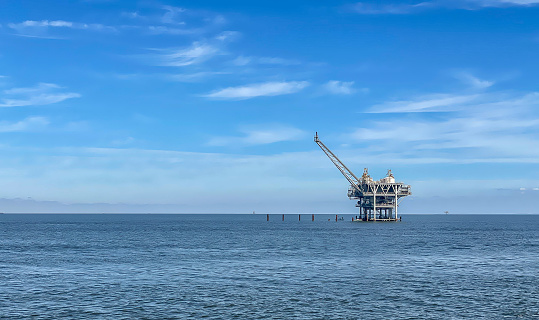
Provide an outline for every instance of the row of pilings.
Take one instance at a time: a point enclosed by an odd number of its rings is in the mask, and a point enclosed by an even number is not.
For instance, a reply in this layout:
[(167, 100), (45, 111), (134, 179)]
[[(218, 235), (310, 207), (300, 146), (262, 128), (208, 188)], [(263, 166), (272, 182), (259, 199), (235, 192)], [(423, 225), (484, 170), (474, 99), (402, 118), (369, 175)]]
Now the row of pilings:
[[(312, 214), (311, 219), (314, 223), (315, 219), (315, 214)], [(338, 215), (335, 215), (335, 221), (337, 222), (339, 218)], [(270, 221), (270, 214), (267, 214), (267, 221)], [(285, 221), (285, 214), (282, 214), (282, 221)], [(298, 214), (298, 221), (301, 221), (301, 214)], [(328, 219), (329, 222), (332, 219)]]

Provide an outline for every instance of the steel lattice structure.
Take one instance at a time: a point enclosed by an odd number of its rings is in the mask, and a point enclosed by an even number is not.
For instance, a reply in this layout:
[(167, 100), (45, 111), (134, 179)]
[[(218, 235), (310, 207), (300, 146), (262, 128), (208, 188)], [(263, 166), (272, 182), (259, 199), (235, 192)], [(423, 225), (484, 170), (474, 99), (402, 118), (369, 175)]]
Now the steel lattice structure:
[(361, 221), (398, 221), (398, 206), (400, 201), (404, 197), (411, 195), (411, 187), (401, 182), (397, 182), (389, 169), (387, 176), (375, 182), (369, 175), (366, 167), (363, 174), (360, 179), (350, 171), (340, 160), (334, 153), (321, 142), (316, 132), (314, 140), (317, 144), (349, 182), (350, 186), (348, 193), (349, 199), (357, 200), (356, 207), (359, 207), (359, 216), (354, 220)]

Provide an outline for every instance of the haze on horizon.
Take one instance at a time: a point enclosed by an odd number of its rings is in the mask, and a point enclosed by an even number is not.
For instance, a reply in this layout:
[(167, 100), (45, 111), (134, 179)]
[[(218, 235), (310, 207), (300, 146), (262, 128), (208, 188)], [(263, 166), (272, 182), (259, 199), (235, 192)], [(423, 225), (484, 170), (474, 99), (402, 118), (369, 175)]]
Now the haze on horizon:
[(0, 212), (131, 212), (240, 213), (357, 212), (353, 202), (346, 198), (348, 183), (312, 140), (315, 130), (327, 146), (357, 175), (367, 166), (373, 179), (380, 179), (391, 168), (397, 180), (412, 185), (413, 196), (403, 200), (399, 213), (538, 213), (539, 183), (539, 63), (539, 0), (375, 1), (201, 1), (53, 0), (49, 1), (5, 0), (0, 15)]

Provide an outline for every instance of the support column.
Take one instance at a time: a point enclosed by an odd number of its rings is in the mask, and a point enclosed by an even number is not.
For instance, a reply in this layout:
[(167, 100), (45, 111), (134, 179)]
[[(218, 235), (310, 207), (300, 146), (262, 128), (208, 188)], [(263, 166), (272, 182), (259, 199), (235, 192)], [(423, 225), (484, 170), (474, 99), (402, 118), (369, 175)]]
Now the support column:
[(395, 197), (395, 202), (394, 206), (395, 210), (394, 208), (395, 212), (395, 220), (399, 219), (398, 218), (397, 214), (398, 202), (398, 197), (396, 192)]
[(374, 190), (374, 196), (373, 211), (373, 220), (376, 221), (376, 215), (377, 211), (376, 204), (376, 190)]

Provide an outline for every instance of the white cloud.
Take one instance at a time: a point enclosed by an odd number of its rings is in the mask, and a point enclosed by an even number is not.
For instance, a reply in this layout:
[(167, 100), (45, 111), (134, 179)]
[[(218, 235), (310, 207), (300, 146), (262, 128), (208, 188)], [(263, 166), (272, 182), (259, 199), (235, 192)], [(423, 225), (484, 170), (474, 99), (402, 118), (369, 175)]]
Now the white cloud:
[(413, 4), (391, 3), (373, 3), (359, 2), (347, 7), (352, 11), (360, 14), (371, 15), (398, 14), (413, 14), (424, 10), (441, 8), (454, 9), (476, 10), (478, 9), (492, 7), (507, 7), (518, 6), (525, 7), (534, 6), (539, 4), (539, 0), (435, 0), (431, 1), (426, 1)]
[(3, 93), (11, 95), (20, 94), (29, 94), (38, 93), (51, 90), (52, 89), (57, 89), (61, 88), (61, 87), (55, 84), (49, 83), (39, 83), (37, 86), (33, 87), (13, 88), (4, 90)]
[(22, 33), (33, 29), (46, 28), (64, 28), (81, 29), (101, 31), (114, 31), (117, 29), (115, 27), (103, 25), (104, 24), (92, 23), (93, 24), (82, 23), (60, 20), (27, 20), (20, 23), (9, 23), (8, 26), (10, 28), (18, 31)]
[(432, 6), (434, 4), (431, 2), (422, 2), (415, 4), (390, 4), (368, 3), (358, 2), (352, 6), (352, 10), (358, 13), (363, 14), (406, 14), (414, 12), (419, 9), (420, 9)]
[(310, 84), (306, 81), (293, 81), (291, 82), (270, 82), (247, 85), (245, 86), (231, 87), (219, 90), (206, 95), (205, 96), (209, 98), (226, 99), (246, 99), (263, 96), (273, 96), (296, 93), (300, 91)]
[(459, 80), (463, 82), (465, 84), (477, 89), (484, 89), (492, 86), (495, 83), (492, 81), (482, 80), (467, 72), (461, 71), (463, 72), (458, 72), (454, 73), (454, 77)]
[(38, 116), (30, 117), (14, 123), (5, 121), (0, 122), (0, 132), (16, 132), (29, 131), (33, 131), (41, 129), (45, 127), (50, 123), (47, 118)]
[(239, 56), (237, 58), (232, 61), (232, 65), (233, 64), (237, 66), (245, 66), (251, 63), (252, 62), (252, 58), (251, 57)]
[(241, 55), (232, 61), (232, 64), (239, 66), (245, 66), (250, 64), (269, 65), (280, 65), (284, 66), (297, 65), (301, 64), (301, 62), (296, 60), (280, 58), (278, 57), (255, 57), (243, 56)]
[(328, 92), (333, 94), (348, 95), (355, 93), (356, 91), (353, 87), (354, 83), (353, 81), (347, 82), (333, 80), (331, 81), (330, 81), (324, 85), (325, 88)]
[(119, 146), (130, 145), (136, 142), (136, 139), (132, 137), (129, 136), (129, 137), (122, 138), (113, 140), (111, 143), (112, 145)]
[[(354, 212), (353, 202), (346, 200), (347, 182), (310, 139), (311, 151), (259, 155), (185, 152), (172, 150), (154, 150), (130, 148), (46, 148), (13, 148), (1, 145), (0, 162), (0, 186), (6, 198), (31, 197), (37, 200), (53, 200), (68, 203), (104, 203), (144, 204), (143, 212), (161, 212), (156, 204), (174, 204), (166, 212), (253, 212), (336, 212)], [(489, 155), (473, 157), (478, 154), (451, 157), (443, 153), (425, 154), (416, 149), (406, 152), (409, 145), (402, 141), (396, 141), (403, 147), (390, 149), (386, 141), (375, 141), (381, 148), (377, 150), (362, 139), (360, 149), (334, 150), (347, 166), (356, 173), (368, 165), (374, 178), (381, 178), (388, 167), (393, 169), (399, 179), (411, 184), (415, 195), (434, 194), (445, 194), (449, 191), (472, 194), (498, 187), (538, 187), (533, 175), (500, 180), (475, 174), (474, 178), (462, 174), (451, 179), (445, 178), (446, 172), (424, 179), (418, 178), (424, 173), (421, 167), (412, 168), (413, 173), (405, 173), (402, 164), (449, 163), (539, 163), (539, 157), (493, 157)], [(67, 211), (105, 212), (112, 209), (99, 209), (81, 206), (63, 209)], [(245, 135), (237, 138), (259, 135), (247, 133), (258, 129), (244, 130)], [(269, 142), (269, 138), (254, 138), (249, 141)], [(403, 204), (403, 210), (409, 208), (407, 199)], [(394, 168), (396, 164), (401, 165), (401, 169)], [(271, 126), (259, 131), (271, 130)], [(37, 209), (42, 210), (44, 206), (40, 204)], [(417, 180), (411, 180), (410, 176), (415, 176)]]
[[(492, 94), (474, 103), (469, 102), (466, 107), (457, 109), (450, 115), (433, 118), (425, 115), (404, 120), (402, 117), (370, 122), (364, 127), (357, 129), (345, 139), (370, 144), (370, 152), (388, 155), (389, 151), (394, 162), (431, 163), (470, 163), (485, 162), (508, 163), (536, 163), (539, 158), (539, 114), (536, 110), (539, 106), (539, 92), (499, 99), (500, 95)], [(369, 154), (368, 147), (364, 153)]]
[(183, 14), (186, 10), (184, 8), (169, 6), (163, 6), (163, 9), (166, 10), (165, 14), (161, 17), (161, 21), (164, 23), (173, 24), (185, 24), (185, 22), (178, 19), (178, 18), (182, 12)]
[(421, 112), (455, 111), (463, 108), (470, 104), (483, 101), (485, 98), (490, 97), (483, 94), (462, 95), (456, 94), (432, 94), (428, 95), (422, 96), (411, 100), (391, 101), (376, 105), (367, 110), (368, 113), (398, 113)]
[(1, 99), (2, 103), (0, 103), (0, 107), (10, 107), (23, 106), (42, 105), (46, 105), (55, 103), (63, 101), (72, 98), (77, 98), (81, 95), (77, 93), (48, 93), (46, 94), (42, 94), (29, 97), (21, 99)]
[(203, 72), (190, 73), (180, 74), (176, 74), (168, 76), (166, 77), (168, 78), (175, 81), (182, 82), (198, 82), (213, 76), (217, 75), (230, 74), (226, 72), (215, 72), (205, 71)]
[[(171, 204), (166, 212), (206, 213), (237, 212), (310, 212), (348, 212), (354, 212), (354, 202), (346, 199), (347, 182), (312, 141), (312, 151), (273, 154), (269, 155), (249, 155), (187, 152), (168, 150), (154, 150), (130, 148), (47, 148), (23, 148), (24, 158), (16, 148), (3, 147), (0, 156), (0, 187), (5, 198), (31, 197), (37, 200), (52, 200), (67, 203), (101, 203), (124, 204), (123, 209), (101, 208), (83, 205), (64, 208), (62, 212), (128, 212), (135, 209), (124, 209), (130, 204), (144, 204), (143, 208), (138, 208), (136, 212), (162, 212), (157, 204)], [(411, 184), (416, 197), (427, 194), (437, 195), (455, 191), (469, 195), (499, 187), (537, 187), (537, 181), (533, 177), (501, 179), (480, 176), (468, 177), (464, 175), (446, 180), (443, 174), (424, 180), (412, 180), (400, 170), (394, 170), (397, 178)], [(342, 154), (339, 150), (334, 150), (348, 167), (357, 173), (366, 165), (370, 166), (372, 177), (379, 178), (383, 176), (388, 165), (402, 162), (408, 164), (427, 163), (432, 160), (438, 163), (448, 158), (410, 159), (372, 152), (363, 148)], [(56, 208), (43, 209), (46, 203), (40, 203), (24, 212), (46, 211), (58, 212)], [(6, 207), (5, 212), (19, 212), (24, 211)], [(408, 198), (401, 209), (407, 210), (410, 204)], [(421, 175), (414, 171), (413, 176)], [(378, 170), (371, 165), (378, 165)]]
[(0, 107), (15, 107), (22, 106), (45, 105), (51, 104), (63, 101), (68, 99), (80, 97), (80, 94), (71, 92), (56, 92), (63, 88), (55, 84), (47, 83), (40, 83), (34, 87), (15, 88), (4, 90), (3, 95), (0, 99)]
[(209, 44), (197, 42), (194, 42), (190, 47), (178, 49), (169, 49), (163, 50), (165, 53), (157, 54), (152, 54), (148, 56), (155, 65), (164, 66), (182, 67), (201, 63), (209, 59), (219, 53), (219, 49)]
[(26, 20), (26, 21), (19, 23), (9, 23), (8, 26), (9, 27), (13, 29), (18, 29), (28, 27), (72, 27), (73, 23), (71, 22), (59, 20), (55, 20), (51, 21), (47, 20), (36, 21), (32, 20)]
[(257, 63), (261, 64), (280, 65), (295, 65), (300, 64), (300, 62), (296, 60), (287, 59), (276, 57), (260, 57), (256, 59)]
[(141, 18), (141, 15), (136, 11), (126, 11), (121, 13), (121, 16), (126, 17), (133, 19)]
[(186, 23), (178, 19), (179, 15), (184, 12), (187, 11), (183, 8), (166, 5), (162, 7), (166, 12), (163, 16), (162, 15), (161, 21), (166, 24), (184, 24)]
[(298, 140), (305, 137), (306, 133), (302, 130), (292, 127), (278, 125), (264, 128), (251, 129), (245, 128), (240, 131), (245, 135), (242, 137), (213, 137), (207, 144), (211, 146), (249, 146), (267, 144), (286, 141)]
[[(289, 212), (321, 210), (314, 205), (305, 209), (305, 202), (313, 203), (313, 199), (327, 199), (334, 194), (343, 208), (350, 207), (350, 202), (342, 201), (346, 188), (346, 181), (338, 176), (320, 151), (287, 153), (267, 155), (248, 155), (186, 152), (167, 150), (148, 150), (129, 148), (48, 148), (46, 153), (43, 148), (24, 148), (25, 156), (15, 155), (12, 148), (7, 147), (0, 155), (0, 188), (5, 191), (3, 197), (31, 197), (37, 200), (54, 200), (63, 202), (149, 204), (163, 203), (176, 204), (175, 212), (243, 212), (280, 210), (284, 208)], [(320, 180), (320, 172), (314, 169), (324, 165), (333, 179), (324, 182), (323, 187), (311, 182)], [(227, 186), (218, 189), (214, 186)]]
[(241, 35), (241, 33), (236, 31), (223, 31), (214, 38), (220, 41), (232, 41), (238, 39)]
[(190, 35), (198, 33), (200, 33), (200, 29), (195, 29), (179, 28), (166, 26), (158, 25), (149, 25), (151, 26), (147, 26), (147, 29), (150, 34), (155, 34), (155, 35), (159, 34), (178, 35)]
[(494, 7), (515, 6), (532, 6), (537, 5), (539, 4), (539, 0), (470, 0), (468, 1), (482, 7)]
[[(30, 37), (53, 39), (63, 39), (66, 33), (60, 30), (83, 30), (116, 32), (137, 30), (146, 34), (155, 35), (167, 34), (168, 35), (188, 35), (208, 33), (224, 23), (224, 18), (217, 14), (207, 11), (188, 10), (183, 8), (165, 5), (158, 8), (156, 13), (152, 8), (143, 13), (137, 11), (131, 12), (120, 12), (121, 17), (125, 17), (129, 18), (129, 24), (108, 25), (97, 23), (89, 23), (61, 20), (30, 20), (8, 23), (6, 26), (14, 31), (16, 35)], [(238, 36), (240, 33), (233, 31), (225, 31), (216, 37), (222, 41), (231, 39)]]
[[(215, 31), (218, 27), (224, 23), (225, 19), (221, 15), (205, 10), (193, 10), (167, 5), (160, 7), (159, 14), (156, 15), (151, 13), (142, 14), (138, 11), (135, 15), (128, 13), (123, 15), (137, 19), (140, 24), (131, 27), (139, 27), (143, 30), (148, 30), (152, 34), (186, 35), (191, 34), (201, 34)], [(217, 36), (217, 40), (228, 40), (235, 37), (239, 34), (233, 31), (225, 31)]]

